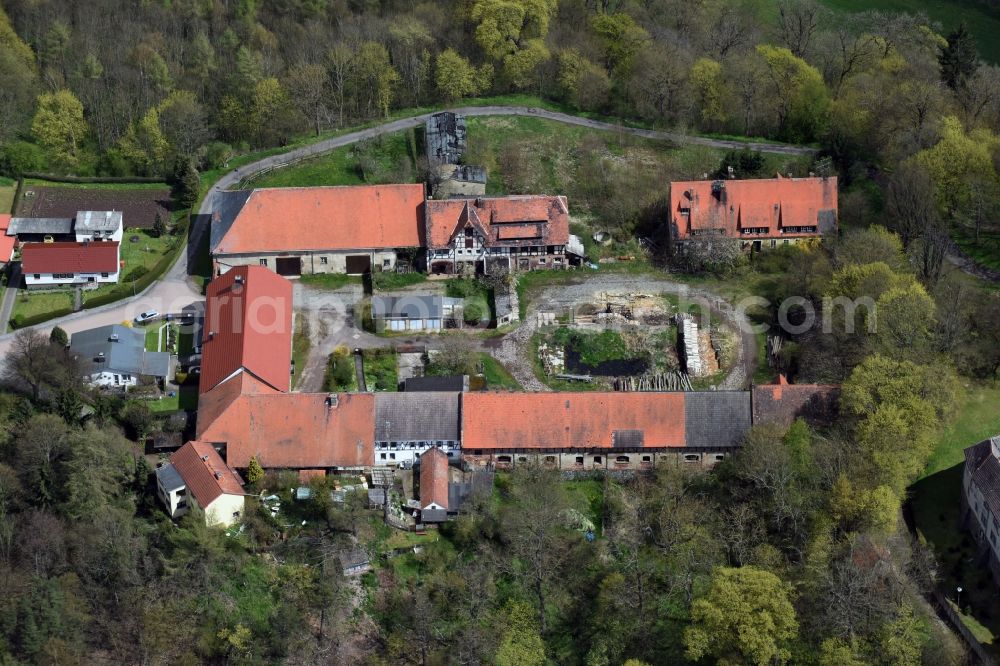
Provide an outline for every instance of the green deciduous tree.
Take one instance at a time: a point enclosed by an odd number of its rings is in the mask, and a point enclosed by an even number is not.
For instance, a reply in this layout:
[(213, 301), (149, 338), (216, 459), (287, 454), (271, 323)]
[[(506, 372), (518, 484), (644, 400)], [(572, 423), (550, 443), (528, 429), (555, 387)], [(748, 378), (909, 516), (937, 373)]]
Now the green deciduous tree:
[(941, 137), (937, 144), (916, 154), (915, 161), (925, 168), (934, 181), (938, 204), (943, 211), (950, 215), (968, 203), (973, 195), (973, 181), (978, 178), (984, 178), (989, 182), (995, 183), (998, 177), (992, 153), (1000, 144), (1000, 137), (987, 129), (975, 129), (967, 133), (958, 117), (946, 116), (941, 121)]
[(386, 47), (376, 42), (365, 42), (358, 51), (352, 63), (353, 87), (361, 104), (361, 110), (367, 116), (383, 115), (387, 116), (395, 94), (395, 89), (400, 79), (399, 75), (392, 65)]
[(505, 626), (495, 659), (496, 666), (540, 666), (546, 662), (544, 643), (539, 633), (537, 622), (530, 605), (520, 602), (509, 602), (504, 614)]
[(489, 59), (500, 63), (505, 80), (516, 88), (523, 88), (532, 83), (536, 68), (550, 56), (544, 41), (550, 21), (556, 10), (557, 0), (477, 0), (471, 9), (471, 19), (476, 22), (475, 39)]
[(725, 98), (726, 94), (722, 65), (717, 61), (707, 58), (699, 58), (692, 66), (689, 79), (700, 114), (701, 120), (709, 127), (727, 121)]
[(649, 39), (649, 35), (646, 30), (636, 23), (632, 16), (623, 12), (612, 14), (599, 14), (593, 17), (590, 22), (591, 29), (597, 37), (603, 48), (605, 56), (605, 64), (609, 69), (627, 72), (631, 66), (635, 56), (641, 48)]
[(560, 50), (557, 55), (557, 82), (560, 96), (566, 101), (576, 107), (589, 110), (599, 108), (606, 103), (610, 91), (611, 83), (606, 71), (599, 65), (590, 61), (573, 48)]
[(147, 175), (163, 171), (169, 145), (162, 132), (159, 122), (159, 113), (156, 108), (152, 108), (136, 123), (131, 125), (119, 144), (122, 155), (135, 165), (136, 169), (142, 174)]
[(437, 56), (436, 62), (435, 83), (438, 90), (448, 102), (464, 97), (472, 96), (487, 88), (492, 77), (492, 70), (488, 65), (478, 70), (465, 58), (453, 49), (447, 49)]
[(789, 643), (797, 636), (798, 624), (794, 609), (789, 599), (791, 588), (771, 572), (748, 566), (740, 568), (721, 567), (714, 571), (708, 590), (694, 601), (691, 608), (691, 624), (683, 636), (688, 658), (698, 660), (708, 656), (729, 661), (735, 658), (760, 666), (787, 662), (790, 657)]
[(40, 144), (46, 148), (52, 160), (66, 167), (75, 166), (78, 162), (80, 144), (84, 139), (87, 132), (87, 124), (83, 116), (83, 105), (70, 90), (60, 90), (53, 93), (44, 93), (38, 97), (38, 109), (32, 122), (32, 132)]
[(793, 55), (789, 49), (763, 44), (756, 47), (757, 54), (763, 59), (767, 96), (773, 101), (777, 116), (775, 122), (778, 135), (797, 140), (807, 140), (818, 137), (826, 127), (830, 106), (830, 96), (822, 77), (816, 69), (800, 58)]

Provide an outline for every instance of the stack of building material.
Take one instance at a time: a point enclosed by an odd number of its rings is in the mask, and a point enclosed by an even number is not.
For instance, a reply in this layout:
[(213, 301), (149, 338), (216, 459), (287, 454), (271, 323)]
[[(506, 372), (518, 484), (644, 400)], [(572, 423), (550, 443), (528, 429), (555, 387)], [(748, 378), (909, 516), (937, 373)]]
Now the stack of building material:
[(682, 357), (687, 374), (694, 377), (704, 376), (705, 370), (699, 351), (699, 333), (698, 326), (694, 319), (688, 315), (680, 314), (677, 318), (678, 331), (681, 344)]

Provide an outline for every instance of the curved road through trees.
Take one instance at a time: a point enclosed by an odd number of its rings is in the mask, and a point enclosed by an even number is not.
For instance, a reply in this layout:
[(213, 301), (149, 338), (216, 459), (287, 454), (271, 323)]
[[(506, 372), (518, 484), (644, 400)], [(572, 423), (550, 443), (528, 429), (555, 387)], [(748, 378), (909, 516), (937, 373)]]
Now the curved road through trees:
[[(188, 248), (162, 278), (140, 293), (112, 304), (89, 310), (85, 310), (32, 327), (46, 334), (56, 324), (71, 333), (103, 325), (128, 321), (141, 311), (153, 309), (163, 312), (176, 312), (202, 299), (202, 295), (189, 278), (191, 261), (201, 247), (208, 229), (216, 195), (220, 192), (237, 186), (244, 180), (259, 173), (369, 139), (423, 125), (435, 111), (396, 120), (329, 138), (242, 166), (222, 176), (207, 192), (197, 214), (192, 219)], [(631, 127), (533, 107), (515, 106), (457, 107), (451, 110), (467, 116), (531, 116), (604, 131), (621, 132), (648, 139), (692, 144), (725, 149), (738, 149), (748, 144), (755, 151), (792, 155), (808, 155), (816, 153), (815, 149), (774, 143), (748, 143), (687, 135), (680, 133)], [(0, 356), (5, 356), (14, 333), (0, 334)]]

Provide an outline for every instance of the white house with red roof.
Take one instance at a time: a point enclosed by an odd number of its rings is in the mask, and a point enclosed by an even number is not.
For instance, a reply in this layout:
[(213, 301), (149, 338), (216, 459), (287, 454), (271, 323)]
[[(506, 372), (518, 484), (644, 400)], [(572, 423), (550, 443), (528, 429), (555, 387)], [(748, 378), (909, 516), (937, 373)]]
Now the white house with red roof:
[(156, 469), (157, 489), (158, 495), (172, 518), (179, 517), (188, 511), (192, 505), (196, 505), (204, 511), (206, 524), (227, 527), (239, 520), (244, 509), (245, 495), (242, 488), (242, 482), (235, 472), (225, 464), (219, 454), (210, 443), (191, 440), (172, 455), (168, 464)]
[(119, 242), (115, 241), (87, 242), (34, 242), (24, 243), (21, 247), (22, 270), (27, 288), (41, 288), (53, 286), (117, 283), (119, 278), (120, 261)]

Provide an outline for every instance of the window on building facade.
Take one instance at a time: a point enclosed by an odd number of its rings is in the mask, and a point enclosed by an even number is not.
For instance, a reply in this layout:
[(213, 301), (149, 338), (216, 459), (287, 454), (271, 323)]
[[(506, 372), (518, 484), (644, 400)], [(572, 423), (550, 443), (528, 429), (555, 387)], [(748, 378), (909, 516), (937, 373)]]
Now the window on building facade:
[(266, 267), (268, 266), (268, 259), (264, 258), (263, 258), (259, 260), (259, 265)]
[(324, 257), (326, 256), (322, 257), (321, 256), (320, 261), (321, 265), (327, 265), (328, 263), (328, 257)]

